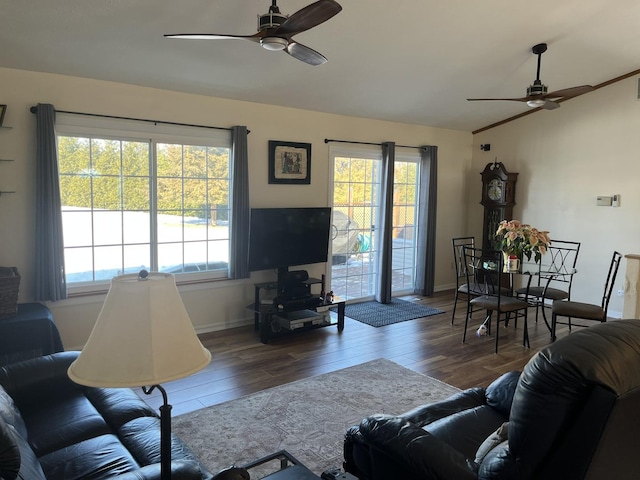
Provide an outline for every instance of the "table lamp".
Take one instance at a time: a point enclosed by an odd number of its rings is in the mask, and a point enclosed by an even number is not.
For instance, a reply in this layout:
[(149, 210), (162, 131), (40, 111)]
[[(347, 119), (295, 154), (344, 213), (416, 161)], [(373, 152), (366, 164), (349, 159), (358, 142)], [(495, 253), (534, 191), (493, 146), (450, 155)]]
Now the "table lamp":
[(146, 395), (157, 389), (162, 393), (163, 404), (160, 408), (161, 427), (160, 431), (161, 479), (166, 480), (171, 478), (171, 407), (168, 403), (166, 391), (160, 384), (188, 376), (202, 369), (210, 362), (211, 354), (199, 341), (176, 286), (174, 275), (161, 273), (149, 273), (143, 270), (139, 273), (114, 277), (98, 319), (86, 344), (78, 357), (69, 367), (68, 375), (75, 383), (93, 387), (142, 387)]

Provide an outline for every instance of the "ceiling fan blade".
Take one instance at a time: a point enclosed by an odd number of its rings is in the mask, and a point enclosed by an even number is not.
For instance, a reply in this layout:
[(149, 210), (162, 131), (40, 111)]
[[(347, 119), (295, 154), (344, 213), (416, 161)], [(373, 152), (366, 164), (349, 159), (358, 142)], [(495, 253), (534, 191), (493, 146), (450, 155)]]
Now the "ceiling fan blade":
[(167, 38), (186, 39), (193, 39), (197, 40), (210, 39), (245, 39), (256, 42), (259, 42), (261, 38), (261, 32), (251, 35), (235, 35), (213, 34), (166, 34), (163, 36)]
[(467, 101), (514, 101), (525, 102), (529, 100), (529, 97), (524, 97), (520, 98), (475, 98), (467, 99)]
[(545, 101), (545, 102), (540, 108), (548, 110), (552, 110), (556, 109), (560, 107), (560, 104), (556, 102), (548, 100)]
[(283, 35), (290, 37), (296, 34), (310, 29), (330, 19), (343, 9), (335, 0), (319, 0), (296, 12), (287, 18), (272, 34), (279, 36)]
[(555, 98), (569, 98), (581, 95), (595, 90), (594, 86), (588, 85), (581, 86), (573, 87), (546, 93), (540, 97), (546, 99)]
[(327, 62), (327, 59), (323, 55), (316, 51), (308, 47), (294, 41), (292, 41), (284, 51), (293, 57), (306, 63), (315, 66), (323, 64)]

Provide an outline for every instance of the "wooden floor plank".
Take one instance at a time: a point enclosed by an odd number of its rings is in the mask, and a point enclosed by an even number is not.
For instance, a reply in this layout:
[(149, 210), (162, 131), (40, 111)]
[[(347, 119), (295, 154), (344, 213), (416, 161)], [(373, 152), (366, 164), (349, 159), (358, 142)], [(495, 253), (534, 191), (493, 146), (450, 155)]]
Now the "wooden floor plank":
[[(265, 389), (319, 374), (337, 370), (383, 357), (419, 372), (463, 389), (475, 386), (486, 386), (501, 374), (511, 370), (520, 370), (537, 351), (550, 343), (549, 331), (543, 322), (535, 323), (535, 310), (531, 309), (529, 331), (531, 348), (522, 347), (523, 324), (519, 322), (517, 330), (512, 326), (500, 328), (499, 349), (498, 354), (494, 354), (494, 337), (478, 337), (475, 332), (482, 321), (481, 315), (475, 315), (468, 328), (466, 344), (462, 342), (466, 301), (459, 301), (453, 326), (450, 319), (454, 301), (453, 291), (438, 292), (430, 297), (409, 296), (402, 298), (444, 310), (441, 314), (377, 328), (346, 318), (344, 331), (340, 334), (334, 326), (294, 334), (276, 339), (266, 345), (262, 344), (252, 325), (201, 335), (202, 343), (212, 351), (212, 362), (206, 369), (192, 376), (165, 385), (175, 415), (233, 399)], [(156, 393), (143, 398), (156, 409), (160, 404), (161, 397)], [(558, 329), (559, 338), (569, 333), (566, 326)]]

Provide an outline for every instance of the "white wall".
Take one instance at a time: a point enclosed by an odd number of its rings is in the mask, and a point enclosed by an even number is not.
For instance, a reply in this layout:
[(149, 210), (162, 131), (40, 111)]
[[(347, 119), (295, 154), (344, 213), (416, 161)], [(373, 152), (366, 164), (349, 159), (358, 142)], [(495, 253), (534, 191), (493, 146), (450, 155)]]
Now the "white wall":
[[(28, 109), (38, 103), (49, 103), (62, 110), (218, 126), (246, 125), (251, 132), (248, 139), (251, 203), (253, 207), (296, 206), (324, 206), (329, 204), (329, 171), (327, 138), (372, 142), (391, 141), (407, 145), (431, 144), (439, 146), (439, 164), (436, 285), (438, 289), (451, 288), (455, 280), (451, 260), (451, 238), (465, 233), (466, 221), (467, 191), (478, 179), (474, 176), (477, 165), (471, 166), (473, 135), (464, 132), (327, 114), (160, 90), (102, 81), (0, 68), (0, 103), (9, 105), (4, 124), (14, 128), (0, 131), (0, 158), (15, 159), (12, 163), (0, 162), (0, 190), (16, 190), (17, 194), (0, 196), (0, 265), (17, 266), (22, 276), (20, 302), (33, 300), (35, 172), (35, 117)], [(244, 308), (253, 298), (253, 282), (266, 280), (270, 272), (261, 272), (247, 281), (224, 281), (180, 288), (186, 307), (198, 331), (222, 329), (252, 322), (252, 314)], [(311, 185), (268, 185), (267, 149), (268, 139), (312, 143)], [(86, 341), (102, 304), (104, 296), (90, 296), (62, 301), (50, 305), (66, 348), (78, 348)], [(318, 265), (309, 271), (316, 276), (324, 272), (324, 265)]]
[[(509, 171), (519, 172), (514, 217), (541, 229), (550, 231), (551, 239), (582, 241), (572, 296), (574, 300), (599, 304), (612, 254), (615, 249), (623, 254), (639, 254), (640, 248), (640, 102), (637, 98), (638, 78), (628, 79), (563, 103), (558, 110), (537, 112), (512, 122), (474, 135), (473, 159), (469, 182), (471, 189), (468, 204), (468, 231), (480, 236), (482, 227), (481, 184), (478, 173), (497, 157)], [(623, 309), (623, 298), (617, 295), (617, 289), (623, 289), (626, 263), (623, 258), (609, 309), (610, 316), (620, 316)], [(621, 207), (596, 207), (596, 196), (621, 194)], [(480, 144), (491, 143), (490, 152), (480, 152)]]

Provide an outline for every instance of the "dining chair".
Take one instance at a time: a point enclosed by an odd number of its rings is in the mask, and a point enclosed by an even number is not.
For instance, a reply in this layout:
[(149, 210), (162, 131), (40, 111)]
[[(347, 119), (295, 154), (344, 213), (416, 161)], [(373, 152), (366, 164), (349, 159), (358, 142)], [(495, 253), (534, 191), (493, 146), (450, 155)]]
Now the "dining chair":
[(487, 314), (483, 324), (487, 326), (487, 334), (491, 335), (491, 324), (493, 312), (496, 312), (495, 331), (495, 353), (498, 353), (499, 327), (500, 322), (504, 322), (506, 327), (513, 316), (514, 322), (514, 328), (517, 328), (517, 320), (520, 315), (524, 320), (523, 345), (529, 347), (529, 341), (527, 319), (527, 312), (530, 304), (526, 299), (522, 299), (509, 295), (509, 289), (502, 287), (502, 283), (505, 276), (503, 272), (503, 251), (482, 249), (465, 246), (463, 250), (467, 272), (466, 282), (475, 291), (481, 291), (480, 295), (473, 297), (468, 303), (463, 334), (463, 344), (466, 340), (466, 332), (473, 308), (479, 308), (486, 310)]
[[(535, 304), (536, 308), (535, 320), (537, 324), (539, 311), (541, 308), (545, 323), (549, 326), (544, 308), (548, 306), (546, 301), (565, 300), (570, 300), (572, 283), (581, 243), (572, 241), (552, 240), (546, 254), (539, 264), (539, 273), (537, 277), (537, 285), (516, 289), (516, 295), (521, 296), (528, 295), (529, 300)], [(545, 274), (544, 271), (553, 273)]]
[[(572, 318), (577, 318), (583, 320), (597, 321), (603, 323), (607, 321), (607, 311), (622, 255), (618, 252), (614, 251), (606, 280), (601, 305), (565, 300), (557, 300), (552, 303), (552, 314), (551, 337), (554, 342), (556, 338), (556, 330), (557, 324), (568, 325), (571, 332)], [(567, 322), (559, 322), (557, 317), (567, 317)], [(578, 324), (572, 324), (581, 327), (587, 327), (590, 325)]]
[(463, 247), (468, 246), (475, 248), (475, 237), (471, 236), (467, 237), (456, 237), (452, 239), (454, 258), (454, 262), (456, 274), (456, 286), (453, 311), (451, 319), (451, 325), (453, 325), (458, 301), (460, 294), (464, 294), (468, 300), (475, 293), (470, 291), (466, 279), (466, 265), (464, 261)]

